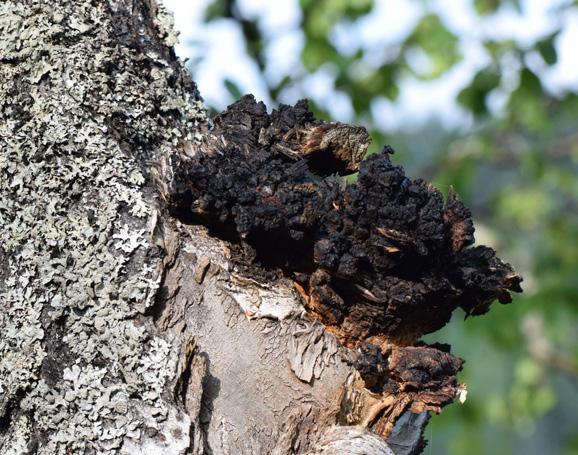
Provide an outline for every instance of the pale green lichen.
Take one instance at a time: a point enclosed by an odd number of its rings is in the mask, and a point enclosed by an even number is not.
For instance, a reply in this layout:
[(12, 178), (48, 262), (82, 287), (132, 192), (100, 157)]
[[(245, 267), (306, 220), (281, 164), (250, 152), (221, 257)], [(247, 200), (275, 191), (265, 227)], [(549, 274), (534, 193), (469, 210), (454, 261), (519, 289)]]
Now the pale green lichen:
[[(165, 60), (152, 46), (143, 54), (112, 37), (115, 27), (108, 2), (72, 1), (49, 2), (8, 0), (0, 3), (0, 316), (0, 415), (9, 421), (9, 428), (0, 429), (0, 452), (24, 454), (34, 446), (40, 454), (120, 453), (126, 437), (138, 441), (147, 429), (161, 430), (164, 422), (174, 411), (161, 395), (174, 374), (178, 351), (171, 341), (153, 336), (147, 323), (136, 326), (132, 320), (151, 306), (159, 282), (161, 262), (150, 241), (146, 223), (155, 213), (152, 193), (143, 174), (143, 163), (173, 147), (179, 139), (195, 134), (196, 123), (204, 119), (199, 100), (174, 80), (181, 76), (179, 65)], [(163, 9), (154, 22), (166, 44), (175, 40), (168, 17)]]
[(165, 45), (171, 47), (178, 43), (178, 34), (174, 28), (174, 20), (173, 16), (163, 5), (159, 5), (154, 23), (157, 28), (159, 37), (164, 41)]

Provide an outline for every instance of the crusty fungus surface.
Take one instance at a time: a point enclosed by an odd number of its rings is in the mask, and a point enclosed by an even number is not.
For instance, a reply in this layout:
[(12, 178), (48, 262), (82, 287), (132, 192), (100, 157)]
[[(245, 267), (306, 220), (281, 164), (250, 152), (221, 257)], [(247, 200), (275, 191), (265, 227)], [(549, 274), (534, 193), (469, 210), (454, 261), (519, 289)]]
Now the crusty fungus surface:
[[(460, 392), (456, 377), (464, 361), (451, 355), (446, 347), (418, 345), (419, 337), (444, 327), (457, 307), (469, 315), (485, 314), (494, 300), (509, 304), (511, 291), (519, 292), (521, 277), (489, 247), (474, 246), (474, 228), (470, 212), (451, 190), (446, 201), (440, 192), (421, 179), (413, 180), (389, 160), (393, 150), (388, 147), (362, 161), (370, 140), (365, 128), (315, 120), (304, 100), (292, 107), (284, 105), (270, 114), (251, 96), (246, 96), (217, 116), (201, 147), (174, 155), (168, 201), (170, 213), (184, 222), (203, 224), (214, 234), (230, 242), (232, 257), (239, 269), (255, 278), (270, 280), (280, 276), (291, 278), (302, 296), (309, 315), (323, 323), (354, 356), (359, 377), (349, 385), (361, 384), (367, 406), (362, 418), (349, 411), (347, 424), (364, 423), (386, 437), (397, 419), (406, 409), (415, 412), (438, 411)], [(344, 175), (359, 172), (357, 182), (345, 186), (332, 175)], [(345, 393), (343, 403), (358, 395)]]

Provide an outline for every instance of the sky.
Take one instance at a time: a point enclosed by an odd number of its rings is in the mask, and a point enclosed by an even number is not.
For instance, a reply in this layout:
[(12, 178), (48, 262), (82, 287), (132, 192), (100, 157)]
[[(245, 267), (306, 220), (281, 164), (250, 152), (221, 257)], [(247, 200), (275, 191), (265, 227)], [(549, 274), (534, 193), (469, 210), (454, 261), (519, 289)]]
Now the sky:
[[(384, 99), (374, 103), (372, 112), (378, 128), (389, 129), (410, 121), (419, 122), (438, 115), (448, 124), (459, 125), (466, 120), (463, 111), (454, 101), (458, 92), (470, 81), (473, 74), (490, 61), (479, 41), (480, 35), (512, 39), (523, 45), (528, 45), (537, 37), (545, 36), (558, 25), (548, 9), (565, 0), (524, 0), (521, 15), (513, 9), (502, 8), (499, 13), (482, 22), (477, 18), (468, 0), (437, 0), (427, 3), (459, 38), (464, 59), (442, 78), (428, 82), (407, 78), (402, 83), (399, 99), (394, 103)], [(246, 55), (241, 31), (231, 21), (223, 20), (203, 25), (203, 11), (212, 0), (163, 0), (165, 6), (174, 13), (175, 27), (180, 33), (180, 42), (175, 49), (180, 58), (192, 60), (193, 77), (207, 103), (222, 109), (233, 100), (222, 84), (224, 79), (233, 79), (244, 92), (250, 93), (271, 105), (254, 61)], [(240, 0), (240, 8), (245, 16), (260, 18), (260, 25), (267, 39), (267, 53), (269, 62), (266, 77), (274, 80), (281, 77), (300, 65), (299, 56), (303, 38), (298, 26), (301, 18), (298, 0)], [(354, 52), (359, 45), (371, 49), (381, 50), (400, 41), (409, 34), (422, 13), (423, 3), (415, 0), (375, 0), (376, 6), (371, 14), (351, 25), (338, 27), (332, 39), (342, 53)], [(558, 63), (551, 68), (539, 68), (542, 63), (537, 57), (534, 69), (540, 70), (545, 86), (554, 93), (571, 88), (578, 89), (578, 53), (575, 48), (578, 41), (578, 12), (563, 18), (565, 31), (557, 37), (556, 45), (559, 55)], [(333, 76), (328, 71), (320, 71), (307, 79), (303, 89), (305, 95), (326, 106), (334, 120), (350, 121), (353, 113), (347, 96), (334, 93), (331, 82)], [(490, 100), (490, 108), (498, 113), (506, 98), (497, 93)], [(302, 91), (286, 92), (284, 102), (293, 103), (304, 95)], [(418, 53), (414, 59), (417, 66), (426, 64)], [(382, 52), (368, 53), (379, 59)], [(202, 53), (205, 58), (199, 63), (195, 62)]]

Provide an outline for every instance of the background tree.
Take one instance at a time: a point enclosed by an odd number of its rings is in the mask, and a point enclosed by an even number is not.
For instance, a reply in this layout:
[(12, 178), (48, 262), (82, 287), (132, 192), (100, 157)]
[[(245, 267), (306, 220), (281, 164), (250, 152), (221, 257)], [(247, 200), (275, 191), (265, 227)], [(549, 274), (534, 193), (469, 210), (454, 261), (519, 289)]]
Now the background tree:
[[(406, 31), (395, 41), (366, 36), (377, 28), (397, 27), (395, 11), (377, 24), (374, 16), (387, 3), (368, 0), (300, 0), (300, 20), (297, 28), (277, 30), (267, 26), (267, 14), (236, 0), (210, 1), (205, 16), (208, 25), (227, 21), (243, 33), (246, 51), (261, 75), (255, 87), (276, 103), (307, 96), (318, 115), (354, 121), (370, 126), (375, 145), (391, 143), (411, 176), (427, 178), (444, 191), (452, 184), (476, 214), (477, 238), (500, 249), (526, 276), (525, 293), (516, 305), (494, 311), (486, 318), (469, 320), (448, 326), (438, 338), (450, 339), (469, 363), (461, 378), (471, 386), (467, 406), (450, 408), (430, 426), (431, 453), (482, 453), (578, 453), (576, 422), (578, 364), (578, 184), (577, 87), (557, 64), (562, 36), (576, 29), (577, 1), (549, 1), (544, 9), (547, 25), (521, 39), (505, 29), (504, 16), (520, 21), (533, 2), (488, 0), (452, 3), (437, 1), (409, 2), (417, 12)], [(435, 91), (456, 74), (463, 75), (456, 98), (444, 100), (440, 110), (457, 103), (463, 118), (458, 123), (446, 117), (433, 116), (426, 121), (395, 120), (395, 102), (419, 86)], [(278, 70), (275, 42), (291, 32), (300, 36), (298, 63)], [(228, 75), (221, 88), (235, 98), (256, 88)], [(205, 31), (205, 41), (198, 41), (191, 67), (193, 75), (204, 66), (206, 43), (218, 38)], [(459, 26), (459, 15), (470, 17), (470, 28)], [(466, 65), (472, 54), (478, 55), (476, 65)], [(566, 83), (556, 83), (556, 76), (566, 76)], [(325, 90), (316, 91), (320, 81)]]

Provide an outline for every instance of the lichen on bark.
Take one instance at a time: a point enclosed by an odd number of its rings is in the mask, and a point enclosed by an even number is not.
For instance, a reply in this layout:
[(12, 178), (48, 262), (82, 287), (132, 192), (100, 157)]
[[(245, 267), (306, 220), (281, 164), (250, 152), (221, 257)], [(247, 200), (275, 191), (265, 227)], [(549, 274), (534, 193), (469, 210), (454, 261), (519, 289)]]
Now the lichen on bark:
[[(143, 452), (189, 446), (187, 422), (176, 406), (160, 395), (174, 376), (179, 344), (153, 334), (150, 322), (134, 323), (152, 304), (160, 279), (161, 254), (151, 241), (147, 224), (156, 210), (145, 163), (184, 137), (192, 138), (204, 114), (188, 75), (163, 41), (170, 40), (170, 26), (163, 28), (168, 15), (153, 2), (29, 1), (6, 0), (0, 3), (0, 322), (0, 453), (9, 454), (129, 453), (130, 440), (142, 448)], [(184, 429), (180, 438), (171, 438), (168, 425)]]

